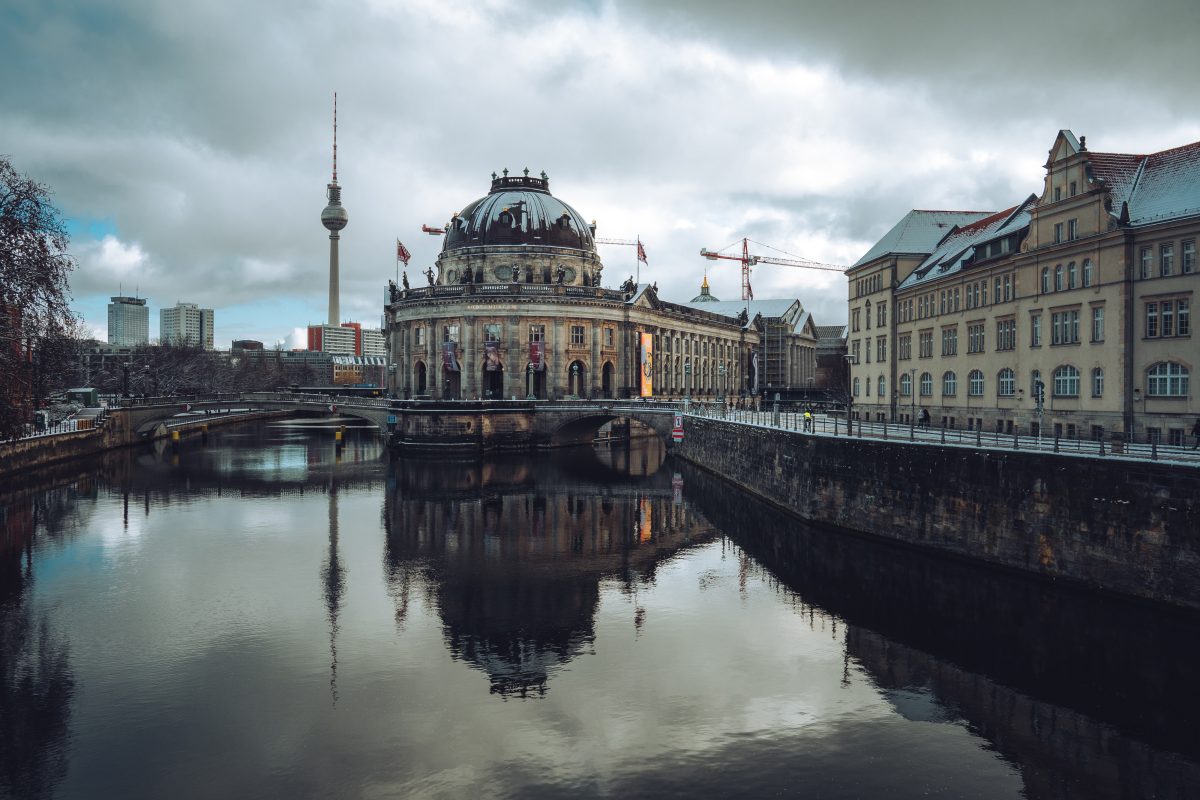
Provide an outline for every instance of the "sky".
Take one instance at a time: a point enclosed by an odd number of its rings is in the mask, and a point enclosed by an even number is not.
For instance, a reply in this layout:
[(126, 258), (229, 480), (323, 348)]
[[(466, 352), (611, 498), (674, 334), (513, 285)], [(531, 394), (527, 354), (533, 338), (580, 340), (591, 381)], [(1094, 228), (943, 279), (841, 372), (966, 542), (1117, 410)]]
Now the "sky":
[[(438, 226), (488, 190), (493, 170), (547, 172), (552, 193), (598, 223), (597, 236), (643, 240), (649, 260), (641, 279), (658, 283), (661, 297), (678, 303), (694, 297), (707, 268), (713, 295), (728, 300), (740, 297), (739, 265), (698, 255), (750, 237), (754, 252), (850, 266), (911, 209), (1001, 210), (1041, 190), (1042, 166), (1059, 128), (1085, 136), (1092, 151), (1148, 153), (1200, 140), (1195, 84), (1200, 5), (1193, 0), (975, 3), (959, 1), (825, 3), (814, 0), (646, 0), (485, 0), (473, 3), (409, 0), (210, 2), (11, 0), (0, 5), (0, 73), (17, 77), (0, 88), (0, 154), (49, 188), (72, 234), (74, 307), (102, 340), (109, 297), (123, 292), (149, 298), (152, 337), (157, 335), (159, 309), (183, 301), (215, 309), (217, 347), (244, 338), (301, 347), (304, 325), (325, 322), (329, 235), (318, 221), (331, 171), (332, 96), (338, 94), (338, 176), (350, 221), (340, 240), (342, 318), (378, 326), (398, 237), (412, 253), (410, 279), (434, 263), (442, 240), (419, 232), (422, 224)], [(819, 325), (846, 323), (847, 279), (833, 272), (760, 264), (752, 275), (755, 297), (798, 297)], [(635, 271), (634, 248), (601, 244), (606, 285), (616, 286)]]

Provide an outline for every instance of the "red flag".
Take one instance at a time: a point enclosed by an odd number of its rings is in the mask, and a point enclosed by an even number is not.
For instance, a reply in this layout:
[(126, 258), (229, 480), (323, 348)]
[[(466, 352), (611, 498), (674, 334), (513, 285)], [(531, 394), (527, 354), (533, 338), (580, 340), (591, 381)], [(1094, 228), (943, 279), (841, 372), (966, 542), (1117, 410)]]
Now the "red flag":
[(645, 251), (639, 237), (637, 241), (637, 260), (643, 263), (647, 263), (647, 259)]
[(397, 260), (403, 262), (406, 267), (409, 263), (411, 255), (402, 243), (397, 238)]

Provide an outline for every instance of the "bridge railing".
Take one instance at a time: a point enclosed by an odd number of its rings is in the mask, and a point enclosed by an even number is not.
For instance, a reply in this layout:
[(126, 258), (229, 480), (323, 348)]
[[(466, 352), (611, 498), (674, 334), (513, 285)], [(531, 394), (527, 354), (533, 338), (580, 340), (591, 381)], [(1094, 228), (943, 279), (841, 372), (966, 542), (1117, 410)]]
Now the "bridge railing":
[(731, 424), (765, 427), (823, 436), (838, 436), (847, 438), (900, 441), (921, 445), (949, 446), (1010, 451), (1026, 451), (1094, 458), (1121, 458), (1135, 460), (1168, 461), (1200, 467), (1200, 452), (1187, 446), (1128, 442), (1123, 440), (1083, 439), (950, 428), (923, 427), (918, 425), (854, 420), (850, 431), (842, 417), (813, 414), (806, 427), (803, 413), (776, 411), (770, 409), (754, 410), (722, 409), (718, 403), (718, 408), (706, 407), (689, 409), (686, 416), (716, 418)]

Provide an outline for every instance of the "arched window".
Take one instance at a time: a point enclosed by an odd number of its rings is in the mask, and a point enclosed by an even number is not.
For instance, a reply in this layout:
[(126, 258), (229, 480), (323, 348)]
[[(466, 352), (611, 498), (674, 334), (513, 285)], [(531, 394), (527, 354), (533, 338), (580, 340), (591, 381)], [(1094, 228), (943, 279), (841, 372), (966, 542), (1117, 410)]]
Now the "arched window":
[(932, 396), (932, 375), (927, 372), (921, 374), (920, 383), (920, 392), (921, 396)]
[(1061, 264), (1056, 266), (1054, 274), (1054, 291), (1062, 291), (1064, 287), (1063, 277), (1064, 277), (1063, 267)]
[(1015, 372), (1010, 368), (1003, 368), (998, 375), (998, 395), (1002, 397), (1012, 397), (1015, 393)]
[(1181, 364), (1174, 362), (1161, 362), (1156, 364), (1147, 371), (1147, 396), (1164, 397), (1186, 397), (1189, 393), (1189, 370)]
[(1094, 281), (1093, 264), (1090, 259), (1086, 259), (1083, 261), (1082, 274), (1082, 284), (1084, 287), (1088, 287), (1092, 286)]
[(942, 392), (943, 396), (954, 396), (956, 393), (956, 374), (952, 371), (948, 371), (943, 374), (943, 388)]
[(1077, 285), (1077, 270), (1076, 263), (1073, 261), (1068, 263), (1068, 280), (1067, 284), (1069, 289), (1074, 289)]
[(900, 391), (903, 396), (908, 397), (912, 395), (912, 375), (907, 373), (906, 373), (900, 377)]
[(853, 380), (853, 396), (857, 397), (860, 393), (860, 378), (856, 377)]
[(1078, 369), (1070, 365), (1064, 365), (1057, 368), (1053, 374), (1053, 392), (1055, 397), (1077, 397), (1079, 393), (1079, 383), (1080, 375)]
[(978, 397), (984, 395), (984, 377), (983, 372), (977, 369), (970, 372), (968, 378), (968, 395)]
[(866, 397), (870, 397), (871, 395), (872, 381), (868, 375), (865, 379), (865, 384), (864, 388)]
[(880, 375), (877, 380), (877, 396), (880, 398), (886, 398), (886, 384), (884, 376)]
[(1092, 371), (1092, 397), (1103, 397), (1104, 383), (1104, 370), (1101, 368), (1094, 368)]
[(1041, 275), (1041, 292), (1046, 295), (1050, 290), (1050, 271), (1048, 267), (1043, 267)]

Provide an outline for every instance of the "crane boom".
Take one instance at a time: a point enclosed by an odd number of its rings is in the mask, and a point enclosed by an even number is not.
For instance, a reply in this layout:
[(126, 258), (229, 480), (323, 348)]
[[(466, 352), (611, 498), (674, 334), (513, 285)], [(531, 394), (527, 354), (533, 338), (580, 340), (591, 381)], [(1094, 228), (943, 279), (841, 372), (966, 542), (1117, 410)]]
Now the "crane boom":
[(602, 244), (612, 244), (619, 245), (634, 246), (639, 243), (635, 240), (631, 240), (595, 237), (594, 242)]
[(444, 235), (447, 231), (443, 228), (436, 228), (422, 223), (421, 230), (423, 232), (432, 235)]
[(790, 259), (768, 256), (751, 255), (749, 251), (747, 238), (743, 238), (743, 250), (740, 256), (724, 254), (718, 251), (711, 251), (703, 247), (700, 252), (701, 256), (710, 260), (724, 259), (737, 261), (742, 264), (742, 300), (747, 301), (754, 298), (750, 282), (751, 267), (756, 264), (763, 263), (840, 272), (844, 272), (846, 268), (838, 265), (826, 264), (805, 259)]

